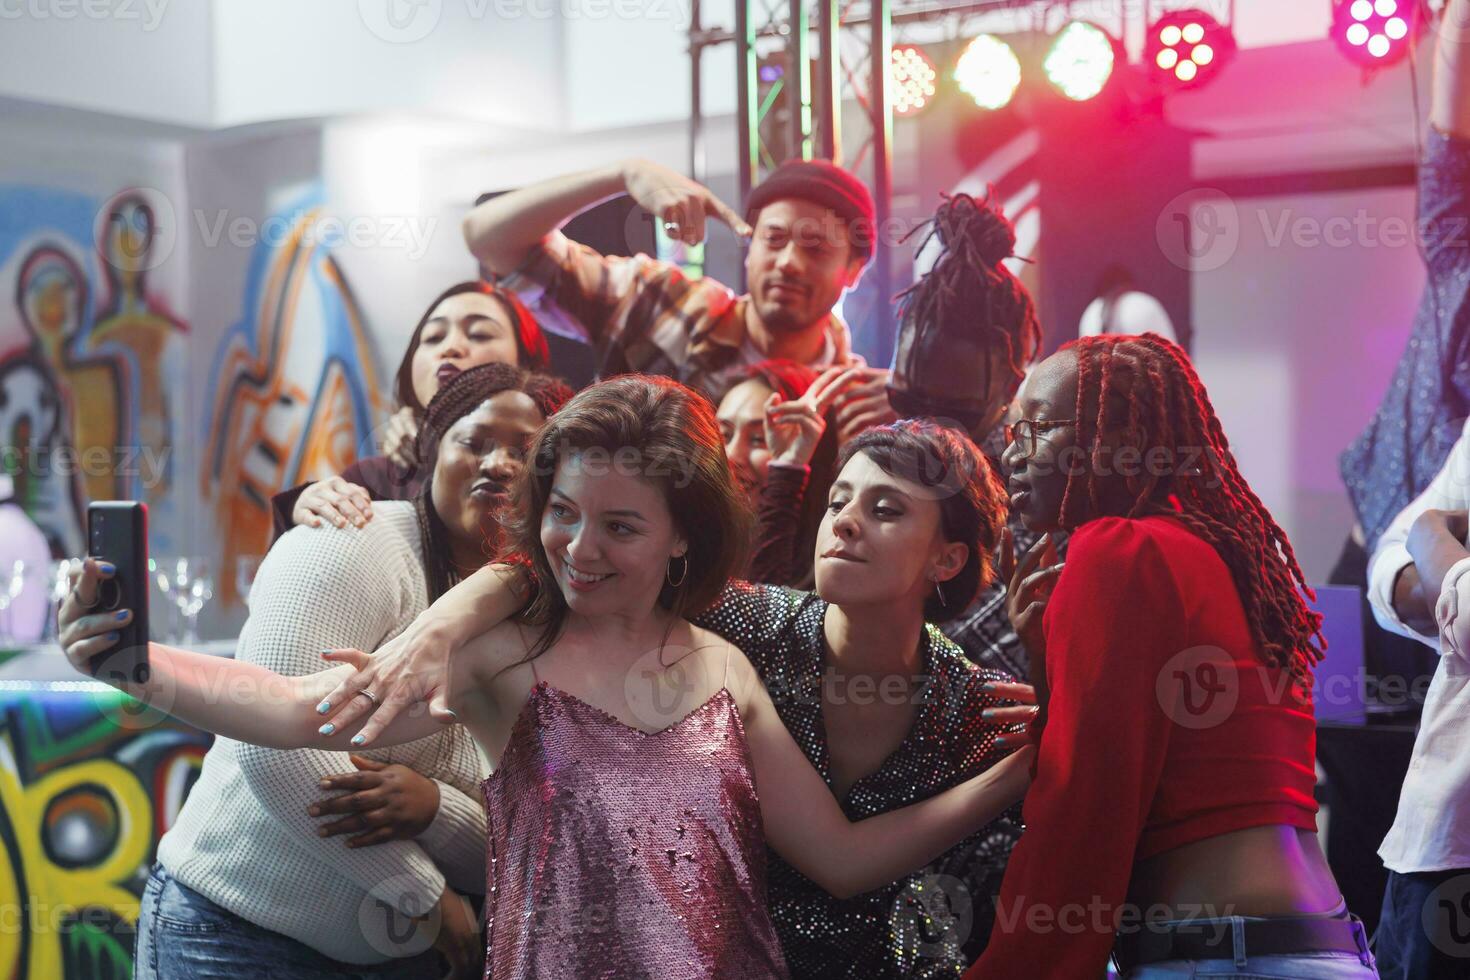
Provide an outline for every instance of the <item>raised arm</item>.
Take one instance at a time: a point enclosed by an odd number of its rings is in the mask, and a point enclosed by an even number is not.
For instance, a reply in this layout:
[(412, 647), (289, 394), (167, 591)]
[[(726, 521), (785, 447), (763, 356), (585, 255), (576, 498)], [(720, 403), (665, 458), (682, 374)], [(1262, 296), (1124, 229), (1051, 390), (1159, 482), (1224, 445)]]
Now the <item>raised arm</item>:
[(472, 210), (462, 222), (467, 247), (493, 275), (504, 278), (521, 269), (538, 246), (571, 217), (606, 199), (627, 192), (647, 211), (665, 222), (677, 223), (680, 237), (692, 245), (704, 240), (706, 216), (714, 217), (731, 226), (738, 234), (749, 235), (749, 229), (731, 209), (702, 186), (663, 166), (644, 160), (630, 160), (620, 164), (551, 179), (486, 201)]
[(1448, 0), (1439, 25), (1431, 103), (1430, 120), (1437, 129), (1449, 136), (1470, 139), (1470, 0)]
[(1025, 747), (974, 778), (922, 802), (855, 822), (849, 821), (831, 791), (791, 737), (753, 668), (742, 655), (731, 659), (736, 682), (745, 691), (743, 719), (749, 743), (768, 844), (799, 871), (838, 898), (847, 898), (880, 887), (927, 864), (990, 822), (1022, 798), (1028, 784), (1033, 747)]
[[(258, 665), (150, 642), (148, 679), (140, 684), (108, 665), (118, 639), (114, 631), (131, 619), (131, 610), (97, 611), (98, 584), (115, 574), (90, 557), (72, 576), (73, 586), (59, 612), (60, 642), (72, 667), (119, 689), (155, 709), (201, 729), (247, 743), (282, 749), (321, 746), (319, 700), (352, 673), (349, 665), (299, 677), (287, 677)], [(380, 736), (383, 744), (395, 744), (421, 738), (438, 731), (439, 723), (425, 715), (407, 717)]]
[[(518, 612), (530, 598), (529, 579), (523, 568), (508, 564), (485, 565), (442, 596), (407, 629), (367, 659), (358, 650), (328, 651), (323, 656), (330, 661), (360, 665), (360, 671), (339, 677), (340, 683), (324, 692), (322, 714), (339, 730), (355, 730), (363, 737), (359, 745), (374, 745), (407, 705), (429, 702), (428, 717), (443, 725), (459, 720), (449, 705), (452, 656), (469, 642)], [(370, 690), (378, 698), (377, 706), (356, 692)]]

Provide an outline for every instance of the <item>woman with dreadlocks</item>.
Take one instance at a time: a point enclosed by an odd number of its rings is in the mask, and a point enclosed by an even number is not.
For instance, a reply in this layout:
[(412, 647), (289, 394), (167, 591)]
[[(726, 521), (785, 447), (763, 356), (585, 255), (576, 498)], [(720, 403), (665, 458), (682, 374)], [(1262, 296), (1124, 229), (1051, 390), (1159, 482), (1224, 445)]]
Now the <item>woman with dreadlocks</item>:
[[(935, 213), (926, 245), (936, 241), (940, 252), (927, 273), (900, 296), (900, 324), (889, 397), (900, 416), (942, 419), (963, 429), (997, 469), (1006, 443), (1000, 423), (1041, 347), (1042, 333), (1032, 296), (1004, 262), (1013, 256), (1017, 240), (1014, 228), (989, 195), (982, 199), (960, 194), (945, 197)], [(1028, 656), (1005, 611), (1005, 582), (997, 582), (982, 590), (973, 603), (943, 624), (944, 632), (977, 664), (1021, 677), (1028, 676)], [(1009, 525), (1017, 546), (1027, 551), (1038, 537), (1012, 516)]]
[(1027, 829), (1006, 873), (990, 945), (967, 979), (1033, 976), (1097, 980), (1115, 943), (1124, 977), (1229, 976), (1316, 978), (1377, 977), (1361, 922), (1350, 916), (1317, 841), (1311, 667), (1321, 656), (1320, 618), (1305, 605), (1303, 577), (1288, 540), (1240, 474), (1207, 394), (1182, 349), (1156, 335), (1084, 337), (1044, 361), (1028, 381), (1006, 453), (1012, 509), (1035, 531), (1072, 530), (1066, 565), (1036, 571), (1041, 549), (1032, 549), (1015, 572), (1010, 606), (1034, 656), (1044, 721), (1034, 783), (1023, 807)]

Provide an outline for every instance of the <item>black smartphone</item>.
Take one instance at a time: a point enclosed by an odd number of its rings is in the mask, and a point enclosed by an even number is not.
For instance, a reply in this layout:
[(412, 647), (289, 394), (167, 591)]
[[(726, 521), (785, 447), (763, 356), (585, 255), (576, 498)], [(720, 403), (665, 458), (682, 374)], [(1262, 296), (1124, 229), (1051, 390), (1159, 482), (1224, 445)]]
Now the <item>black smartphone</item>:
[(115, 565), (116, 573), (112, 579), (103, 581), (94, 614), (126, 609), (133, 611), (132, 619), (119, 630), (121, 637), (116, 645), (93, 659), (91, 667), (94, 676), (105, 675), (139, 684), (145, 683), (149, 676), (148, 656), (149, 624), (148, 610), (149, 582), (146, 504), (134, 501), (103, 501), (91, 503), (88, 509), (88, 555)]

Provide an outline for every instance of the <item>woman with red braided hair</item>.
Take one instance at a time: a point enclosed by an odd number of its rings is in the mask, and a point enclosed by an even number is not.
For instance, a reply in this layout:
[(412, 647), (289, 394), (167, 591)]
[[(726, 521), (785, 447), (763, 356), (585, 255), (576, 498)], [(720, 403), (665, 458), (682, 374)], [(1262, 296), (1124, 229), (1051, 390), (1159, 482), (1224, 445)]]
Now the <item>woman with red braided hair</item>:
[(1041, 363), (1027, 383), (1005, 455), (1013, 511), (1035, 531), (1071, 531), (1066, 562), (1043, 569), (1046, 538), (1013, 571), (1008, 607), (1029, 650), (1041, 708), (1036, 776), (1024, 806), (1025, 831), (1007, 869), (990, 944), (966, 980), (1042, 977), (1098, 980), (1114, 947), (1125, 978), (1217, 977), (1365, 978), (1377, 976), (1361, 923), (1349, 914), (1317, 841), (1311, 667), (1321, 657), (1320, 617), (1306, 606), (1302, 574), (1285, 535), (1240, 474), (1206, 392), (1183, 350), (1159, 336), (1083, 337)]

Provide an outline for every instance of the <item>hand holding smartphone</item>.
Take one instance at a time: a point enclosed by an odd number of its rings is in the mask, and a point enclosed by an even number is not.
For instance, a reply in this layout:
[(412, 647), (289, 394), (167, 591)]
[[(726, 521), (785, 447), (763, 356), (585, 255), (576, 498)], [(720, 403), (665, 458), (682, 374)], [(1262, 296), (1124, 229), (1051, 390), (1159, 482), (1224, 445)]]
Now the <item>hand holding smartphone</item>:
[(101, 583), (94, 611), (103, 613), (126, 609), (132, 612), (132, 619), (119, 630), (120, 638), (115, 646), (94, 658), (90, 667), (94, 676), (137, 684), (145, 683), (149, 677), (148, 654), (149, 631), (148, 618), (149, 577), (147, 541), (147, 505), (137, 501), (103, 501), (90, 504), (88, 510), (88, 555), (113, 564), (117, 574)]

